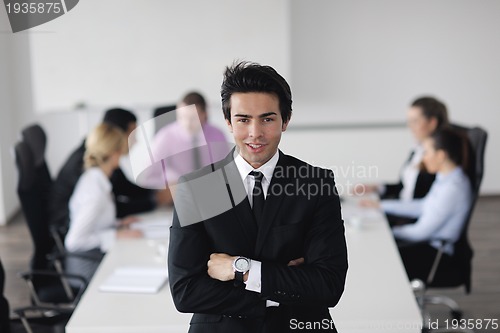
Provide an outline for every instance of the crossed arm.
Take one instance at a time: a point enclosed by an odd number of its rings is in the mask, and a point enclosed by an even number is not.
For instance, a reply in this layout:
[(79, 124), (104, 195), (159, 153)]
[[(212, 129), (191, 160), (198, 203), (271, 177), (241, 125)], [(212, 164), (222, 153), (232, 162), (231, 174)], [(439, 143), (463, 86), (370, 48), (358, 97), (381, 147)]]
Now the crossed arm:
[(304, 262), (299, 257), (297, 262), (286, 263), (266, 261), (262, 262), (261, 272), (262, 286), (261, 293), (249, 291), (242, 287), (235, 287), (233, 281), (232, 261), (235, 257), (229, 254), (214, 253), (210, 241), (202, 223), (181, 227), (175, 214), (171, 232), (169, 258), (170, 284), (175, 304), (179, 311), (213, 314), (235, 315), (246, 317), (263, 316), (267, 299), (283, 304), (335, 306), (343, 291), (347, 269), (347, 255), (343, 225), (340, 215), (340, 204), (337, 196), (326, 196), (318, 199), (314, 215), (309, 222), (303, 246)]

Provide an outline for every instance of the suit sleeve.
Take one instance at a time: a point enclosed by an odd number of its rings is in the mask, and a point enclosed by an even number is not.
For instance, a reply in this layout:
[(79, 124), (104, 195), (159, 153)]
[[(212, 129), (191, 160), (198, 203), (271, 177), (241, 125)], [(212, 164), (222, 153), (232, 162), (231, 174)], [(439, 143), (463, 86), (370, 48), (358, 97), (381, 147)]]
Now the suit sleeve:
[[(339, 198), (336, 191), (330, 191), (329, 195), (320, 195), (317, 200), (314, 215), (306, 232), (304, 250), (305, 264), (290, 267), (283, 263), (267, 262), (262, 262), (262, 297), (283, 304), (310, 305), (318, 305), (332, 307), (337, 304), (343, 292), (348, 265), (347, 260), (347, 251)], [(331, 178), (328, 179), (332, 190), (335, 189), (333, 174), (330, 170)]]
[[(179, 312), (214, 314), (252, 318), (263, 316), (265, 311), (265, 303), (260, 294), (245, 290), (244, 284), (236, 288), (233, 281), (223, 282), (213, 279), (207, 274), (207, 264), (210, 255), (213, 251), (213, 247), (205, 230), (204, 224), (197, 214), (196, 200), (189, 200), (194, 197), (189, 193), (189, 185), (176, 190), (174, 219), (171, 229), (168, 256), (169, 281), (174, 303)], [(190, 222), (189, 226), (184, 223), (188, 218)], [(182, 217), (182, 226), (179, 217), (180, 213)]]

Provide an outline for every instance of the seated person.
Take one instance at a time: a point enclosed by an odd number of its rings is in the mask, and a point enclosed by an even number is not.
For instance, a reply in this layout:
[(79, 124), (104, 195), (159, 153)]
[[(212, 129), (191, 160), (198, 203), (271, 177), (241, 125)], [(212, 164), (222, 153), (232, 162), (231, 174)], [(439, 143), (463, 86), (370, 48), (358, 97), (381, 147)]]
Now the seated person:
[[(116, 215), (116, 208), (112, 194), (112, 185), (109, 179), (118, 167), (120, 158), (126, 149), (126, 138), (124, 132), (116, 126), (106, 123), (102, 123), (91, 132), (87, 138), (86, 142), (84, 159), (85, 163), (85, 171), (79, 179), (69, 202), (70, 221), (69, 230), (65, 239), (65, 247), (70, 252), (84, 252), (94, 254), (107, 251), (116, 237), (129, 238), (138, 238), (142, 236), (141, 231), (124, 228), (117, 231), (116, 227), (126, 226), (137, 219), (129, 217), (117, 222)], [(87, 270), (91, 276), (97, 267), (88, 266), (83, 270), (80, 263), (67, 263), (67, 271), (80, 274)]]
[(378, 192), (382, 198), (397, 198), (407, 201), (418, 198), (423, 198), (428, 192), (435, 178), (433, 174), (422, 168), (422, 160), (424, 152), (422, 142), (434, 132), (448, 125), (448, 118), (446, 106), (438, 100), (432, 97), (422, 97), (417, 99), (412, 103), (407, 115), (407, 124), (415, 140), (416, 144), (409, 157), (402, 167), (399, 182), (395, 184), (369, 185), (364, 185), (364, 192)]
[[(83, 165), (83, 159), (85, 152), (85, 139), (82, 144), (72, 153), (61, 169), (52, 187), (49, 210), (50, 224), (58, 226), (67, 226), (69, 222), (69, 211), (68, 204), (77, 182), (84, 170)], [(154, 192), (140, 187), (128, 180), (121, 168), (117, 168), (111, 178), (112, 187), (117, 208), (117, 217), (122, 217), (128, 215), (151, 210), (155, 208)], [(125, 132), (127, 137), (136, 127), (136, 116), (129, 111), (122, 109), (110, 109), (105, 114), (103, 121), (117, 126)], [(121, 162), (123, 162), (123, 158), (128, 158), (128, 156), (123, 156)]]
[[(169, 186), (176, 184), (179, 177), (205, 166), (223, 159), (229, 152), (231, 147), (227, 142), (222, 131), (208, 122), (208, 115), (206, 102), (203, 96), (196, 92), (190, 92), (184, 96), (181, 102), (177, 105), (176, 116), (176, 121), (160, 129), (153, 139), (151, 146), (151, 150), (155, 159), (161, 159), (165, 162), (166, 174), (166, 178)], [(172, 199), (169, 188), (160, 193), (161, 203), (168, 204), (172, 204)], [(153, 172), (149, 176), (151, 182), (156, 183), (164, 177)], [(192, 113), (193, 109), (186, 107), (194, 104), (197, 112)]]
[[(379, 205), (385, 212), (417, 219), (415, 223), (402, 226), (396, 226), (392, 228), (395, 239), (403, 243), (399, 248), (406, 270), (410, 279), (418, 278), (425, 281), (430, 271), (432, 264), (442, 240), (448, 241), (444, 248), (443, 261), (451, 260), (454, 253), (454, 243), (458, 240), (463, 230), (473, 197), (471, 183), (464, 169), (468, 160), (468, 141), (459, 133), (451, 129), (447, 128), (436, 132), (423, 142), (424, 152), (423, 161), (429, 172), (436, 173), (436, 179), (427, 195), (421, 199), (415, 199), (407, 202), (399, 200), (382, 200)], [(415, 243), (408, 247), (408, 243)]]

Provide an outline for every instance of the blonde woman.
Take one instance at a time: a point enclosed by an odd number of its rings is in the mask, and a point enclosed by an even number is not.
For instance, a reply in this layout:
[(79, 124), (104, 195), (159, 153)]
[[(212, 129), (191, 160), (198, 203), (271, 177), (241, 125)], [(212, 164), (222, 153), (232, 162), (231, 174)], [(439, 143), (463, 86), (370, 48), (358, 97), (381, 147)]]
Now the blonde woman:
[(114, 170), (118, 168), (120, 157), (126, 150), (126, 135), (119, 127), (106, 123), (102, 123), (89, 134), (86, 141), (86, 150), (84, 158), (85, 171), (79, 179), (69, 202), (70, 218), (70, 225), (68, 233), (65, 239), (65, 246), (68, 251), (73, 252), (101, 251), (106, 253), (116, 237), (125, 238), (138, 238), (142, 236), (140, 231), (119, 227), (126, 226), (137, 219), (129, 217), (119, 221), (116, 217), (116, 209), (112, 194), (112, 187), (110, 178)]

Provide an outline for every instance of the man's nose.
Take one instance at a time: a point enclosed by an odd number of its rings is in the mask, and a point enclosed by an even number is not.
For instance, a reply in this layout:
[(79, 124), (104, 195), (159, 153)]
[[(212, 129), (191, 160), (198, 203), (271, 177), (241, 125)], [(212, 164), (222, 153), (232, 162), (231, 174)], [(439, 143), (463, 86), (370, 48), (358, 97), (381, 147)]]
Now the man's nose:
[(262, 126), (259, 121), (255, 122), (254, 122), (250, 125), (249, 134), (250, 137), (261, 137), (263, 133)]

